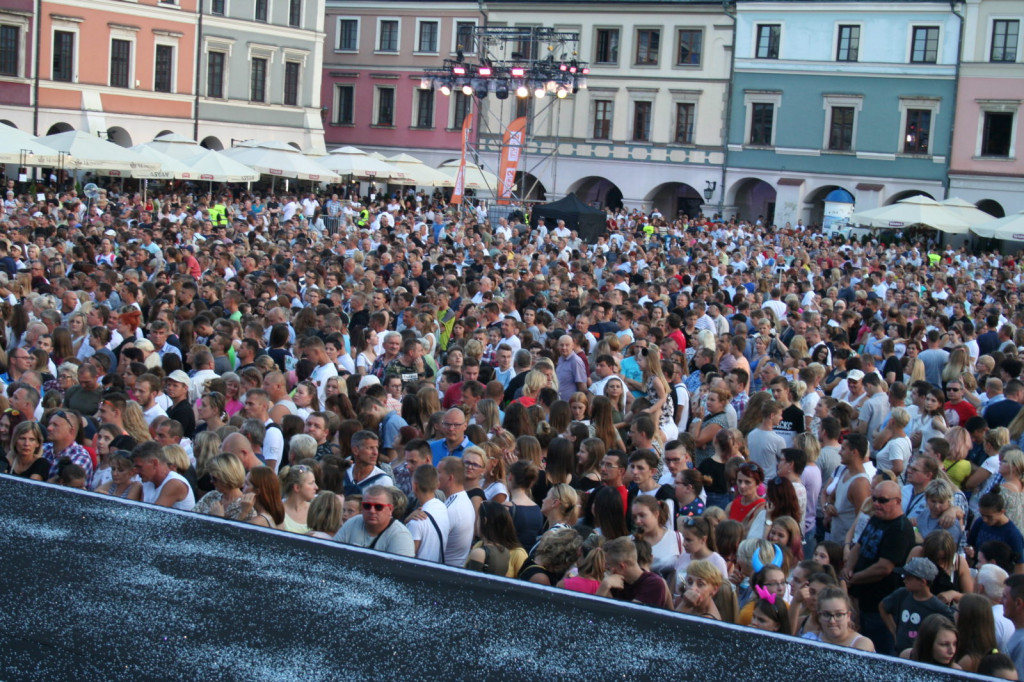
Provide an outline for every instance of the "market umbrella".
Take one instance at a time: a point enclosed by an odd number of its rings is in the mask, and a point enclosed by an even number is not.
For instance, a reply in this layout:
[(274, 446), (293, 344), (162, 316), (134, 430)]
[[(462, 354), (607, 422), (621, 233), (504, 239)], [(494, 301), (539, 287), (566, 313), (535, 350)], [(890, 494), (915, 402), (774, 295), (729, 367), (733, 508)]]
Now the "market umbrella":
[(454, 178), (436, 169), (432, 168), (414, 157), (404, 153), (392, 157), (386, 158), (385, 161), (395, 166), (405, 174), (404, 178), (395, 180), (395, 184), (402, 184), (418, 186), (453, 187), (455, 183)]
[[(39, 139), (29, 134), (7, 125), (0, 125), (0, 164), (23, 164), (31, 166), (57, 166), (60, 162), (60, 153), (56, 150), (39, 141)], [(65, 163), (69, 160), (65, 159)]]
[(999, 239), (1011, 241), (1024, 242), (1024, 211), (1001, 218), (992, 220), (985, 223), (972, 227), (971, 231), (982, 237)]
[[(483, 190), (495, 193), (499, 183), (496, 175), (482, 169), (477, 165), (467, 161), (465, 167), (465, 172), (464, 179), (466, 187), (475, 190)], [(456, 176), (459, 168), (460, 161), (456, 160), (451, 160), (441, 165), (438, 170), (446, 174), (451, 176), (453, 181)]]
[(216, 151), (202, 148), (201, 152), (191, 157), (181, 160), (190, 169), (183, 175), (182, 179), (216, 182), (251, 182), (259, 179), (259, 172)]
[(168, 133), (153, 139), (155, 140), (139, 145), (153, 149), (166, 155), (181, 160), (193, 157), (208, 150), (198, 144), (193, 140), (187, 137), (174, 133)]
[(885, 229), (900, 229), (915, 226), (923, 226), (954, 234), (966, 234), (970, 228), (970, 223), (954, 214), (951, 209), (934, 200), (922, 195), (917, 195), (892, 204), (853, 214), (850, 218), (850, 223), (869, 227)]
[(339, 174), (324, 167), (303, 154), (297, 149), (283, 142), (254, 142), (250, 141), (225, 150), (220, 153), (261, 173), (277, 177), (333, 183), (341, 180)]
[(356, 148), (348, 146), (333, 150), (329, 155), (320, 157), (315, 159), (319, 164), (343, 176), (349, 176), (372, 179), (401, 179), (404, 175), (403, 171)]
[(978, 225), (990, 222), (996, 217), (980, 209), (974, 204), (959, 198), (953, 197), (942, 201), (941, 204), (949, 209), (958, 217), (968, 222), (972, 225)]
[(131, 150), (81, 131), (74, 130), (39, 138), (41, 143), (56, 150), (65, 152), (70, 157), (65, 160), (65, 168), (96, 171), (119, 171), (125, 173), (137, 171), (160, 171), (160, 163), (146, 160)]

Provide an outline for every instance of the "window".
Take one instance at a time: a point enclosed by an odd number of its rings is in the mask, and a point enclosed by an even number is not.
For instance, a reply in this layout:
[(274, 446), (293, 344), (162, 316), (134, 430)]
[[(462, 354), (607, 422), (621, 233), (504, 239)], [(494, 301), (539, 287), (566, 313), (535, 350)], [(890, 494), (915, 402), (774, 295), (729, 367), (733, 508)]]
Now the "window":
[(466, 53), (470, 53), (475, 52), (475, 48), (474, 33), (476, 26), (475, 22), (457, 21), (455, 35), (455, 50), (461, 49)]
[(284, 93), (283, 102), (285, 106), (298, 106), (299, 81), (301, 64), (297, 62), (290, 61), (285, 63)]
[(853, 147), (853, 136), (855, 113), (854, 107), (837, 106), (831, 108), (831, 116), (828, 149), (834, 151), (851, 151)]
[(757, 26), (757, 34), (756, 57), (760, 59), (778, 59), (781, 33), (781, 25), (777, 24), (762, 24)]
[(167, 45), (156, 45), (155, 62), (154, 90), (158, 92), (164, 92), (168, 93), (172, 92), (172, 86), (174, 59), (174, 47)]
[(939, 32), (939, 27), (925, 27), (915, 26), (912, 30), (912, 40), (911, 57), (910, 61), (913, 63), (937, 63)]
[(859, 48), (860, 26), (854, 25), (839, 25), (836, 60), (846, 62), (858, 62)]
[[(459, 91), (453, 94), (453, 115), (452, 128), (461, 128), (466, 116), (469, 114), (471, 105), (472, 98)], [(518, 103), (527, 100), (517, 98)]]
[(930, 134), (932, 111), (928, 109), (908, 109), (906, 115), (905, 135), (904, 139), (903, 152), (907, 154), (929, 154)]
[(657, 65), (658, 61), (660, 42), (660, 30), (654, 29), (642, 29), (637, 31), (637, 40), (635, 65)]
[(676, 124), (675, 129), (674, 142), (678, 144), (693, 144), (693, 138), (695, 103), (683, 103), (681, 102), (676, 104)]
[(359, 23), (357, 19), (339, 19), (337, 27), (337, 50), (342, 51), (358, 51), (358, 39)]
[(0, 75), (13, 76), (19, 76), (19, 29), (17, 26), (3, 25), (0, 28)]
[(394, 98), (395, 92), (394, 88), (388, 87), (379, 87), (377, 90), (377, 112), (375, 124), (379, 126), (394, 126)]
[[(515, 117), (517, 118), (529, 116), (531, 98), (520, 98), (516, 97), (516, 110)], [(530, 123), (528, 118), (528, 127)]]
[(703, 31), (699, 29), (679, 29), (678, 36), (677, 65), (692, 66), (699, 66), (701, 62)]
[(218, 15), (224, 15), (225, 11), (225, 0), (212, 0), (211, 5), (211, 14)]
[(754, 102), (751, 108), (751, 122), (749, 144), (757, 146), (772, 146), (772, 137), (774, 113), (774, 106), (772, 103)]
[(290, 0), (289, 2), (288, 25), (292, 27), (300, 27), (302, 18), (302, 0)]
[(112, 39), (111, 44), (110, 79), (110, 86), (115, 87), (127, 88), (130, 87), (131, 50), (131, 42), (127, 40)]
[(990, 62), (1015, 62), (1019, 32), (1020, 20), (994, 20), (990, 56)]
[(981, 150), (981, 156), (1010, 158), (1014, 113), (1004, 112), (983, 112), (984, 117)]
[(335, 89), (336, 99), (334, 123), (341, 125), (352, 125), (354, 122), (354, 85), (336, 85)]
[(610, 139), (613, 105), (613, 100), (594, 100), (593, 139)]
[(438, 41), (439, 25), (437, 21), (421, 21), (418, 27), (418, 44), (417, 51), (427, 53), (438, 53)]
[(600, 64), (618, 64), (619, 41), (620, 29), (598, 29), (596, 39), (596, 48), (594, 62)]
[(268, 14), (268, 0), (255, 0), (255, 10), (254, 17), (256, 21), (266, 22)]
[(251, 60), (250, 102), (266, 102), (266, 87), (267, 59), (254, 57)]
[(518, 26), (517, 28), (520, 32), (520, 37), (517, 41), (515, 51), (512, 58), (516, 58), (515, 54), (521, 55), (520, 59), (538, 59), (538, 41), (535, 36), (535, 27), (525, 26)]
[(419, 89), (416, 91), (418, 96), (415, 127), (420, 128), (433, 128), (434, 110), (434, 91), (431, 89)]
[(633, 136), (632, 137), (633, 141), (639, 141), (648, 142), (651, 138), (651, 124), (652, 102), (648, 101), (636, 101), (634, 105)]
[(381, 20), (379, 27), (379, 37), (378, 50), (382, 52), (397, 52), (399, 41), (399, 20)]
[(74, 49), (75, 33), (62, 31), (54, 31), (52, 79), (58, 81), (71, 82), (74, 77), (73, 73), (74, 63)]
[(207, 97), (221, 99), (224, 95), (224, 74), (226, 54), (224, 52), (210, 51), (207, 58)]

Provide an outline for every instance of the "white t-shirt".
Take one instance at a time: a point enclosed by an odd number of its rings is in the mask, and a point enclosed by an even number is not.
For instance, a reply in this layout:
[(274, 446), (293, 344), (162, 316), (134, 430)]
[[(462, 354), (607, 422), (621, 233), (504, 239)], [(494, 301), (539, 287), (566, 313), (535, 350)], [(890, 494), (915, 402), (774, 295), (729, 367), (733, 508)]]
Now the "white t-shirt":
[(167, 416), (166, 410), (156, 401), (153, 406), (142, 413), (148, 426), (158, 417), (163, 416)]
[(475, 509), (466, 491), (460, 491), (448, 497), (445, 503), (448, 512), (449, 522), (449, 531), (447, 543), (445, 549), (445, 564), (450, 566), (463, 567), (467, 559), (471, 548), (474, 531), (476, 514)]
[(262, 455), (265, 461), (275, 461), (274, 468), (276, 474), (282, 462), (284, 446), (283, 431), (279, 428), (271, 428), (272, 420), (268, 420), (266, 424), (265, 436), (262, 447)]
[(333, 363), (329, 362), (321, 366), (318, 366), (312, 373), (311, 378), (318, 388), (318, 394), (321, 406), (326, 404), (326, 386), (328, 378), (339, 376), (337, 368)]
[(912, 452), (912, 447), (910, 439), (906, 437), (892, 438), (883, 448), (879, 450), (876, 456), (876, 467), (879, 469), (892, 469), (892, 463), (896, 461), (901, 461), (905, 462), (910, 459)]
[[(407, 525), (414, 541), (421, 542), (415, 557), (427, 561), (441, 562), (441, 539), (443, 538), (446, 546), (450, 528), (448, 514), (444, 503), (436, 498), (432, 498), (422, 505), (421, 509), (432, 518), (437, 525), (437, 530), (429, 519), (409, 521)], [(439, 539), (438, 528), (441, 534)]]

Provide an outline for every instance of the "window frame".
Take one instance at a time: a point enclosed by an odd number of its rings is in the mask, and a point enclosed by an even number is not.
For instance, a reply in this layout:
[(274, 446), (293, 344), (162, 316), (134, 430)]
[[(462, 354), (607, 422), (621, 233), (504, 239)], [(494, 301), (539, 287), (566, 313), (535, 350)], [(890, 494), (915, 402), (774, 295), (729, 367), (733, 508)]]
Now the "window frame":
[[(674, 102), (672, 143), (678, 145), (684, 145), (691, 146), (696, 144), (695, 140), (696, 136), (696, 125), (697, 102), (690, 100), (678, 100)], [(679, 111), (685, 108), (689, 108), (688, 121), (688, 133), (685, 139), (681, 140), (679, 135), (682, 118)]]
[[(361, 18), (356, 16), (337, 16), (335, 26), (335, 41), (334, 52), (339, 53), (358, 53), (360, 48)], [(342, 46), (342, 42), (343, 34), (342, 27), (344, 23), (349, 21), (354, 22), (354, 48), (347, 48)]]
[[(935, 24), (914, 24), (910, 26), (908, 63), (918, 65), (938, 64), (942, 48), (942, 26)], [(922, 59), (915, 59), (915, 55), (918, 36), (919, 31), (926, 31), (929, 35), (925, 37), (924, 55)], [(927, 45), (930, 41), (930, 32), (935, 31), (935, 53), (933, 61), (928, 59)]]
[[(374, 92), (372, 126), (382, 128), (392, 128), (396, 127), (396, 87), (392, 85), (374, 85)], [(386, 123), (381, 123), (381, 116), (384, 110), (383, 93), (389, 91), (390, 103), (390, 122)]]
[[(619, 62), (622, 43), (622, 31), (621, 27), (595, 27), (594, 44), (594, 65), (607, 66), (618, 66)], [(613, 31), (615, 36), (614, 46), (607, 46), (609, 50), (614, 49), (614, 60), (601, 61), (601, 42), (602, 34), (606, 33), (610, 35)]]
[(456, 55), (459, 47), (460, 26), (472, 26), (470, 39), (473, 44), (463, 46), (463, 50), (464, 54), (471, 54), (475, 53), (475, 38), (472, 34), (479, 25), (477, 19), (453, 18), (452, 37), (450, 55)]
[[(4, 22), (0, 24), (0, 76), (11, 78), (21, 77), (24, 59), (21, 58), (24, 51), (24, 33), (23, 26), (17, 24)], [(13, 41), (9, 41), (8, 50), (8, 55), (4, 55), (4, 50), (3, 31), (14, 31), (14, 37)], [(13, 69), (7, 70), (3, 70), (5, 65), (3, 63), (7, 56), (13, 61)]]
[[(704, 41), (704, 29), (701, 27), (677, 27), (676, 32), (675, 55), (675, 62), (674, 66), (682, 68), (695, 69), (699, 69), (702, 65)], [(696, 34), (699, 38), (699, 44), (696, 62), (685, 62), (681, 60), (682, 38), (684, 33)]]
[(256, 22), (265, 23), (269, 23), (269, 0), (255, 0), (253, 5), (254, 11), (253, 20)]
[[(373, 53), (377, 54), (390, 55), (399, 54), (401, 49), (401, 17), (377, 17), (377, 30)], [(383, 49), (382, 44), (384, 37), (384, 26), (392, 23), (395, 25), (394, 40), (395, 49)]]
[[(1021, 102), (1017, 100), (990, 100), (978, 100), (979, 110), (974, 159), (982, 161), (1016, 161), (1017, 157), (1018, 129), (1022, 112)], [(983, 154), (985, 139), (985, 131), (988, 114), (1009, 114), (1013, 116), (1011, 123), (1008, 156), (999, 156)]]
[[(157, 42), (154, 46), (153, 79), (153, 92), (175, 93), (175, 86), (177, 71), (176, 67), (177, 45), (164, 42)], [(171, 52), (168, 71), (167, 75), (168, 87), (164, 90), (159, 89), (158, 84), (160, 77), (160, 54), (161, 48), (168, 48)]]
[[(917, 157), (921, 158), (934, 156), (931, 143), (936, 121), (940, 113), (940, 98), (912, 97), (899, 97), (900, 124), (898, 130), (898, 138), (896, 147), (897, 155)], [(928, 148), (926, 153), (912, 151), (906, 152), (906, 137), (911, 111), (924, 110), (930, 111), (928, 137)]]
[[(251, 55), (249, 59), (250, 65), (248, 102), (259, 104), (267, 104), (267, 89), (270, 61), (270, 57), (259, 55)], [(256, 98), (256, 68), (257, 62), (262, 62), (262, 83), (260, 87), (261, 100)]]
[[(66, 30), (71, 27), (62, 26), (60, 27), (54, 27), (51, 33), (51, 47), (50, 72), (51, 80), (58, 82), (67, 82), (74, 83), (78, 81), (78, 48), (80, 35), (76, 25), (73, 30)], [(70, 72), (67, 78), (58, 78), (56, 73), (57, 43), (57, 34), (60, 33), (70, 36), (71, 44), (68, 68)]]
[[(448, 131), (461, 130), (462, 125), (466, 115), (473, 110), (473, 95), (466, 95), (459, 90), (454, 90), (451, 97), (450, 117)], [(524, 101), (520, 98), (516, 98), (517, 101)]]
[[(744, 100), (745, 116), (743, 146), (755, 149), (775, 148), (778, 129), (779, 112), (782, 104), (782, 91), (749, 91), (744, 93)], [(754, 122), (754, 105), (766, 104), (772, 106), (772, 121), (769, 144), (755, 144), (751, 142)]]
[[(1021, 45), (1021, 19), (1016, 17), (1008, 17), (996, 16), (990, 18), (991, 26), (988, 37), (989, 41), (987, 53), (989, 63), (1016, 63), (1020, 61)], [(1011, 59), (995, 59), (994, 54), (996, 47), (996, 28), (999, 23), (1016, 23), (1016, 33), (1015, 40), (1012, 46), (1013, 54)], [(1007, 46), (1004, 38), (1003, 50), (1005, 54)]]
[[(108, 64), (108, 86), (125, 89), (134, 89), (134, 76), (135, 58), (134, 60), (135, 40), (122, 34), (112, 34), (109, 41)], [(126, 46), (127, 52), (124, 68), (124, 77), (125, 81), (123, 85), (114, 84), (115, 68), (115, 55), (114, 53), (115, 43), (122, 43)]]
[[(413, 118), (411, 127), (420, 130), (430, 130), (434, 129), (436, 114), (436, 102), (435, 91), (431, 88), (417, 88), (414, 89), (415, 97), (415, 105), (413, 109)], [(427, 117), (425, 124), (423, 117), (425, 113)], [(429, 100), (429, 106), (425, 105), (427, 100)]]
[[(213, 16), (226, 16), (227, 12), (227, 0), (211, 0), (210, 7), (210, 14)], [(217, 9), (219, 2), (219, 12)]]
[[(207, 57), (206, 70), (206, 98), (222, 100), (227, 98), (225, 85), (227, 81), (226, 77), (229, 59), (229, 53), (225, 50), (216, 49), (212, 50), (208, 49), (206, 52)], [(211, 68), (212, 66), (210, 57), (214, 54), (220, 55), (221, 61), (220, 66), (219, 95), (210, 95), (210, 86), (212, 82), (211, 75)]]
[[(433, 55), (440, 55), (440, 20), (428, 18), (416, 18), (416, 44), (414, 54)], [(432, 50), (423, 50), (422, 36), (423, 27), (432, 23), (435, 31), (433, 38), (434, 43)]]
[[(660, 27), (636, 27), (634, 34), (633, 66), (642, 68), (647, 67), (656, 67), (660, 66), (661, 35), (663, 29)], [(651, 36), (655, 36), (657, 44), (653, 51), (653, 60), (650, 56), (651, 50), (649, 39), (646, 49), (648, 56), (646, 61), (640, 62), (641, 36), (645, 34)]]
[[(355, 118), (356, 85), (351, 83), (335, 83), (333, 90), (334, 118), (333, 116), (332, 125), (343, 126), (355, 126)], [(349, 120), (341, 120), (341, 114), (343, 113), (342, 100), (342, 90), (349, 90), (348, 109)]]
[[(603, 98), (596, 98), (592, 100), (591, 114), (591, 135), (590, 139), (599, 140), (611, 140), (613, 127), (615, 102), (614, 98), (607, 99)], [(607, 126), (607, 131), (605, 135), (599, 135), (598, 126), (599, 123), (603, 123)], [(607, 118), (602, 118), (598, 117), (603, 113), (607, 113)]]
[[(284, 62), (282, 96), (282, 105), (287, 106), (297, 107), (301, 106), (302, 78), (302, 69), (303, 65), (301, 61), (286, 59)], [(294, 101), (289, 103), (289, 87), (292, 84), (294, 88)], [(294, 79), (289, 73), (289, 67), (295, 66), (295, 70)], [(294, 82), (290, 84), (290, 80), (294, 80)]]
[[(1015, 112), (993, 111), (981, 111), (982, 125), (982, 138), (981, 147), (979, 150), (979, 157), (986, 159), (1011, 159), (1014, 151), (1014, 145), (1016, 116)], [(1009, 117), (1009, 138), (1007, 141), (1007, 147), (1006, 154), (998, 154), (991, 151), (986, 151), (986, 134), (990, 129), (990, 121), (993, 116), (1005, 117)]]
[[(653, 136), (654, 132), (653, 127), (654, 105), (653, 99), (644, 98), (631, 100), (632, 110), (630, 137), (630, 143), (636, 143), (649, 144), (653, 142)], [(637, 125), (642, 110), (646, 110), (646, 119), (645, 123), (644, 138), (638, 135)]]
[[(783, 26), (781, 22), (777, 23), (759, 23), (755, 25), (754, 44), (754, 59), (777, 60), (781, 58), (781, 49)], [(762, 32), (763, 28), (769, 30), (767, 49), (766, 54), (762, 56), (761, 52)], [(774, 43), (774, 54), (771, 54), (772, 48), (771, 29), (777, 29), (777, 33)]]
[[(861, 41), (861, 35), (863, 31), (863, 25), (859, 23), (841, 23), (836, 25), (835, 49), (832, 51), (835, 56), (835, 61), (841, 63), (859, 63), (859, 45)], [(855, 49), (855, 53), (853, 58), (841, 58), (841, 51), (843, 48), (843, 29), (856, 29), (857, 34), (856, 39), (857, 46)], [(848, 45), (847, 50), (851, 50)]]
[(294, 28), (302, 28), (303, 11), (302, 0), (289, 0), (287, 20), (287, 26)]
[[(821, 151), (843, 154), (857, 151), (859, 117), (862, 110), (864, 97), (862, 95), (826, 94), (823, 98), (823, 109), (825, 116), (825, 123)], [(833, 116), (835, 108), (849, 108), (853, 110), (851, 126), (850, 149), (831, 149), (831, 142), (833, 123)]]

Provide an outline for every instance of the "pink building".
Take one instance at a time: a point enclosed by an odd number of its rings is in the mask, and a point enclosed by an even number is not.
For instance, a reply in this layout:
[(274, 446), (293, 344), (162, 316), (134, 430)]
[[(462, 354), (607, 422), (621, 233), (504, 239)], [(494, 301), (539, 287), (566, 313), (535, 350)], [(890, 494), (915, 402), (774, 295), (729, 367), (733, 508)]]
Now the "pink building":
[(976, 203), (981, 209), (999, 217), (1024, 210), (1024, 65), (1024, 42), (1021, 35), (1024, 22), (1024, 5), (1018, 0), (972, 0), (966, 3), (963, 50), (957, 99), (956, 119), (951, 157), (949, 194)]
[(425, 69), (440, 67), (445, 59), (454, 59), (460, 45), (466, 54), (473, 52), (472, 30), (485, 22), (474, 2), (447, 1), (441, 3), (412, 1), (392, 2), (387, 1), (361, 6), (328, 0), (326, 11), (322, 101), (327, 110), (325, 122), (325, 141), (328, 149), (351, 145), (387, 156), (407, 152), (434, 166), (459, 156), (460, 129), (464, 116), (471, 109), (473, 97), (459, 93), (446, 96), (436, 89), (421, 89), (421, 75)]
[[(31, 106), (35, 25), (34, 20), (34, 0), (7, 0), (0, 9), (0, 103), (26, 111)], [(24, 131), (31, 133), (31, 116), (25, 117), (12, 116), (5, 110), (0, 113), (0, 122), (17, 127)]]

